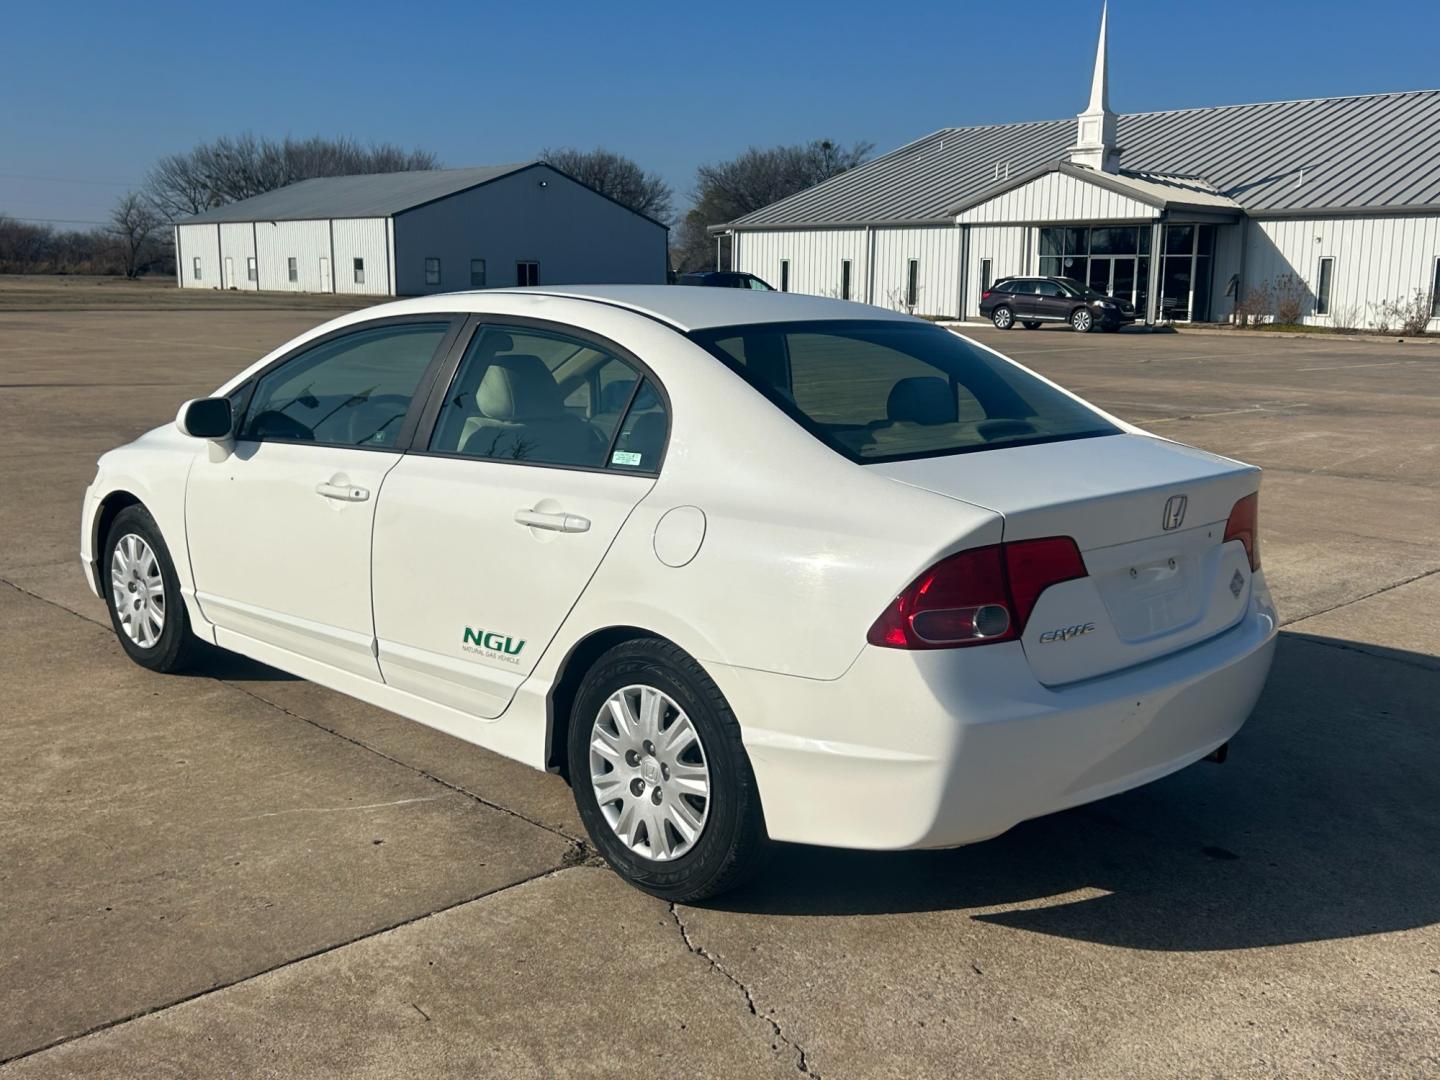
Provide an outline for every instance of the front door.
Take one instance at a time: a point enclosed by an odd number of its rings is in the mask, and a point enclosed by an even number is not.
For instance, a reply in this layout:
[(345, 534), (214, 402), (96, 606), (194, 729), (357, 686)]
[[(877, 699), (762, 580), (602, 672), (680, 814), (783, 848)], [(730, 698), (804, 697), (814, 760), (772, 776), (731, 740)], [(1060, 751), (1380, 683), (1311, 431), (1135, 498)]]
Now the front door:
[[(475, 334), (445, 396), (432, 402), (433, 432), (424, 451), (418, 445), (388, 476), (376, 519), (374, 549), (374, 607), (380, 666), (387, 684), (480, 718), (499, 717), (530, 673), (583, 591), (630, 512), (653, 486), (666, 438), (667, 420), (664, 403), (638, 365), (609, 344), (566, 329), (517, 324), (482, 328)], [(505, 753), (523, 754), (522, 745), (494, 736), (476, 740)]]
[(1072, 303), (1069, 296), (1061, 286), (1051, 281), (1042, 280), (1035, 283), (1035, 293), (1032, 319), (1048, 321), (1062, 321), (1067, 320)]
[(362, 676), (377, 678), (370, 590), (370, 541), (381, 485), (398, 460), (414, 396), (452, 326), (447, 317), (391, 320), (340, 331), (287, 357), (258, 378), (231, 453), (213, 450), (197, 456), (186, 486), (186, 525), (197, 598), (204, 615), (242, 652), (247, 638)]
[(222, 288), (230, 288), (234, 283), (234, 270), (233, 257), (226, 257), (224, 260), (224, 270), (222, 282)]
[(322, 292), (333, 292), (333, 284), (331, 276), (331, 267), (329, 258), (323, 256), (319, 258), (319, 268), (321, 288)]

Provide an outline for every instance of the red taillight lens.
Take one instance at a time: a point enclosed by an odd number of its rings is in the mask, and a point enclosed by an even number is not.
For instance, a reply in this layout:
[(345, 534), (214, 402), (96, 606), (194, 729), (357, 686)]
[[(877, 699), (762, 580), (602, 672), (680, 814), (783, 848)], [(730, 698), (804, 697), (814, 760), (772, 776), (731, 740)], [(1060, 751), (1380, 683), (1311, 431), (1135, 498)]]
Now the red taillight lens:
[(1223, 541), (1240, 540), (1246, 550), (1252, 572), (1258, 570), (1261, 566), (1258, 527), (1258, 491), (1242, 498), (1234, 505), (1227, 521)]
[(1072, 538), (1056, 537), (976, 548), (946, 558), (925, 572), (896, 597), (871, 627), (866, 639), (873, 645), (904, 649), (950, 648), (1018, 639), (1040, 594), (1052, 584), (1087, 575), (1082, 558)]
[(981, 300), (983, 301), (988, 299), (991, 294), (991, 290), (987, 289), (982, 292)]

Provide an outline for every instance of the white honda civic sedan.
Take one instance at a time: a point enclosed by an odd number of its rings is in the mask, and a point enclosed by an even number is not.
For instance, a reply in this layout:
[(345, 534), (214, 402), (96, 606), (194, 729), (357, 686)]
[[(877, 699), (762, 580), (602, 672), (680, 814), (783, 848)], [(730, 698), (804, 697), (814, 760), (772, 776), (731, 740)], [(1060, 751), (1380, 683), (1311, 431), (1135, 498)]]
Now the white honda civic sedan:
[(950, 847), (995, 836), (1021, 821), (1133, 788), (1222, 750), (1252, 709), (1270, 668), (1277, 621), (1259, 563), (1256, 468), (1144, 433), (983, 346), (918, 319), (842, 301), (734, 289), (621, 286), (450, 293), (348, 313), (276, 349), (159, 428), (103, 456), (83, 504), (82, 561), (91, 586), (108, 604), (120, 644), (138, 664), (166, 673), (195, 660), (198, 640), (238, 652), (568, 779), (593, 844), (633, 884), (665, 899), (698, 899), (735, 885), (775, 840), (867, 849)]

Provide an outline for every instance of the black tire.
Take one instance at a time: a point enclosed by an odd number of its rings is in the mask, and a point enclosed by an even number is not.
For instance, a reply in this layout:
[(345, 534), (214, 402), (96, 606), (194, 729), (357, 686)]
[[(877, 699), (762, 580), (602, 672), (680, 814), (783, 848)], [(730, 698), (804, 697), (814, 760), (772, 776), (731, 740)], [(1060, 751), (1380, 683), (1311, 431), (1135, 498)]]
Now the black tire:
[(1022, 325), (1027, 330), (1036, 330), (1041, 326), (1041, 322), (1037, 321), (1025, 321)]
[[(671, 902), (691, 902), (715, 896), (739, 885), (759, 869), (769, 848), (757, 789), (736, 718), (715, 683), (695, 660), (672, 643), (654, 639), (638, 639), (616, 646), (601, 656), (587, 673), (576, 696), (569, 727), (568, 752), (570, 779), (580, 816), (595, 847), (619, 875), (644, 892)], [(684, 853), (665, 861), (648, 858), (626, 845), (605, 817), (591, 782), (590, 745), (598, 718), (612, 693), (634, 685), (653, 687), (669, 697), (689, 718), (699, 738), (710, 777), (708, 808), (698, 839)]]
[(1014, 322), (1014, 318), (1013, 311), (1007, 306), (1002, 305), (994, 309), (991, 316), (992, 322), (998, 329), (1007, 330), (1013, 328)]
[(1069, 320), (1073, 330), (1077, 332), (1086, 333), (1091, 332), (1098, 326), (1098, 322), (1088, 308), (1080, 307), (1073, 311)]
[[(161, 673), (179, 672), (192, 665), (201, 653), (202, 643), (193, 635), (172, 560), (158, 527), (144, 506), (132, 505), (120, 511), (110, 525), (101, 554), (99, 570), (101, 588), (117, 638), (127, 655), (140, 666)], [(141, 538), (154, 554), (163, 584), (164, 622), (157, 639), (147, 647), (132, 639), (123, 624), (112, 586), (112, 568), (117, 545), (132, 534)]]

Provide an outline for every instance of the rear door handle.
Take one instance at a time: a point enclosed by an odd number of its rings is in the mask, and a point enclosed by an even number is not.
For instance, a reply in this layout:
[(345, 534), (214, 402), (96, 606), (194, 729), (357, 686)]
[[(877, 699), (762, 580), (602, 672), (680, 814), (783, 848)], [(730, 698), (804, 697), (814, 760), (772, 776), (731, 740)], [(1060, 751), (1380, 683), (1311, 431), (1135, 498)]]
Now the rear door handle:
[(533, 528), (569, 533), (582, 533), (588, 531), (591, 526), (590, 520), (578, 515), (562, 513), (548, 513), (523, 508), (515, 512), (514, 519), (517, 523)]
[(323, 497), (342, 501), (361, 502), (368, 500), (370, 496), (369, 490), (358, 486), (328, 482), (322, 482), (316, 485), (316, 492)]

